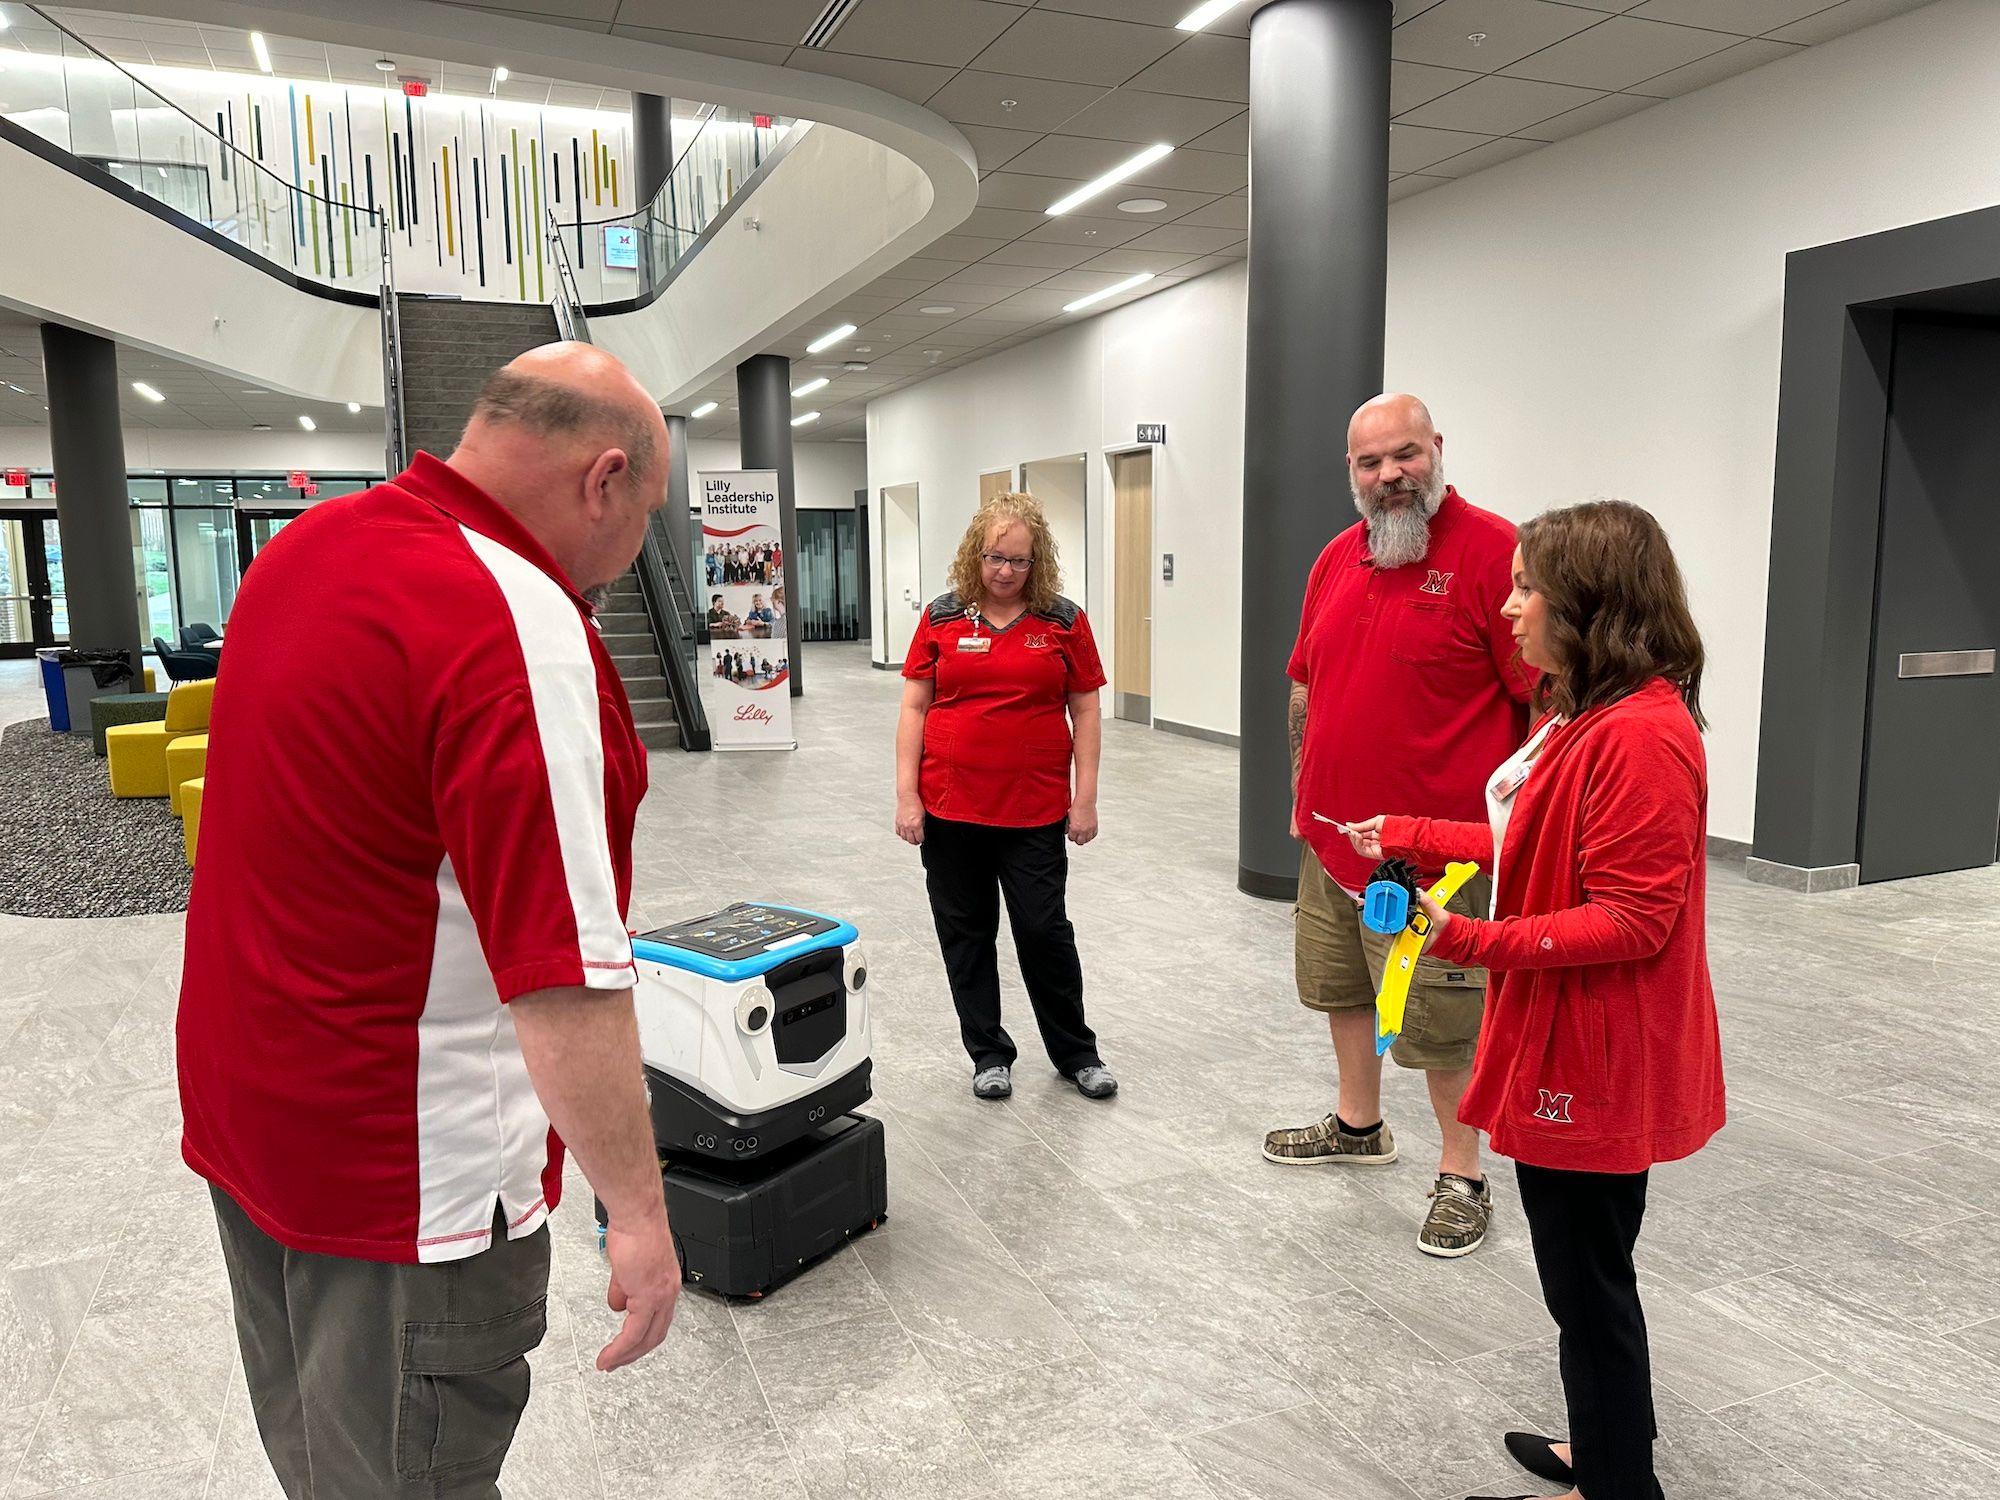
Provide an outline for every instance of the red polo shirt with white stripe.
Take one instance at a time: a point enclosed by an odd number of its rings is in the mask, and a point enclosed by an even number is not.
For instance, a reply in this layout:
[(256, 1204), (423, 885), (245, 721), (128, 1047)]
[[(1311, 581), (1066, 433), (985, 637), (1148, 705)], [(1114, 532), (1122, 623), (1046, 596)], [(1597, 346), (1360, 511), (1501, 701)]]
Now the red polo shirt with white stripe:
[(291, 1249), (383, 1261), (451, 1261), (487, 1248), (499, 1208), (514, 1239), (533, 1233), (560, 1198), (562, 1149), (534, 1092), (505, 1002), (550, 986), (622, 990), (636, 981), (627, 927), (632, 827), (647, 771), (624, 691), (587, 605), (539, 543), (501, 506), (442, 462), (424, 453), (396, 480), (312, 508), (261, 551), (234, 604), (214, 707), (177, 1029), (185, 1160)]

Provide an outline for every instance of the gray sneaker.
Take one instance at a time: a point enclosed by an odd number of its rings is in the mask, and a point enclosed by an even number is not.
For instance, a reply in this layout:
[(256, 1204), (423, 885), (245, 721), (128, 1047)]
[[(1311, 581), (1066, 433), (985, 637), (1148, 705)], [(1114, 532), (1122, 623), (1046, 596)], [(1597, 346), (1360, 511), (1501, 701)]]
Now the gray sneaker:
[(975, 1097), (984, 1100), (1001, 1100), (1011, 1096), (1012, 1090), (1010, 1069), (1005, 1065), (993, 1065), (975, 1072), (972, 1088)]
[(1482, 1244), (1487, 1233), (1492, 1209), (1490, 1190), (1484, 1180), (1477, 1183), (1453, 1174), (1440, 1174), (1430, 1195), (1431, 1206), (1418, 1237), (1419, 1248), (1425, 1253), (1440, 1258), (1457, 1258), (1470, 1254)]
[(1272, 1130), (1265, 1138), (1263, 1154), (1267, 1160), (1285, 1165), (1346, 1164), (1365, 1166), (1385, 1166), (1397, 1160), (1397, 1150), (1392, 1132), (1384, 1121), (1372, 1134), (1358, 1136), (1339, 1131), (1337, 1116), (1331, 1113), (1323, 1119), (1305, 1127)]
[(1119, 1084), (1108, 1068), (1101, 1064), (1085, 1066), (1069, 1077), (1084, 1097), (1095, 1100), (1107, 1099), (1117, 1094)]

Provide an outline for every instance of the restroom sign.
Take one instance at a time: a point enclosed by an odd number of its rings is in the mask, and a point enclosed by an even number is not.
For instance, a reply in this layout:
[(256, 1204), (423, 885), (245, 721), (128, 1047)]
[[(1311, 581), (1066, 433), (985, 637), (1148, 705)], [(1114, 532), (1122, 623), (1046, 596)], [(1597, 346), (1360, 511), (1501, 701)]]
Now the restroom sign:
[(1166, 424), (1138, 424), (1136, 441), (1141, 444), (1164, 445), (1166, 441)]

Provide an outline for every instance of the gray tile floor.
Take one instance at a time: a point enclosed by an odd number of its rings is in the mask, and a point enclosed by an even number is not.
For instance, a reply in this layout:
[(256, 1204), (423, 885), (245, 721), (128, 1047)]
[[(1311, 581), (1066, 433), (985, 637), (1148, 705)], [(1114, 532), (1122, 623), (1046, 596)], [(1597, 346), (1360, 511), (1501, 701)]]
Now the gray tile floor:
[[(656, 755), (639, 842), (638, 920), (663, 923), (745, 895), (796, 901), (853, 917), (874, 957), (878, 1112), (890, 1129), (892, 1221), (762, 1304), (735, 1307), (691, 1292), (666, 1347), (637, 1369), (603, 1378), (588, 1363), (611, 1329), (583, 1184), (556, 1218), (555, 1304), (531, 1405), (505, 1479), (509, 1500), (567, 1497), (1245, 1497), (1398, 1500), (1524, 1489), (1497, 1447), (1506, 1426), (1561, 1427), (1552, 1338), (1506, 1177), (1493, 1239), (1469, 1261), (1435, 1263), (1413, 1248), (1436, 1137), (1415, 1078), (1392, 1075), (1389, 1104), (1406, 1160), (1379, 1175), (1276, 1168), (1258, 1158), (1261, 1131), (1325, 1112), (1330, 1064), (1323, 1028), (1290, 998), (1289, 914), (1233, 890), (1234, 755), (1121, 724), (1108, 727), (1101, 841), (1075, 858), (1071, 887), (1096, 1023), (1126, 1088), (1112, 1105), (1090, 1105), (1030, 1060), (1007, 1106), (971, 1101), (914, 856), (889, 834), (894, 681), (852, 648), (819, 648), (794, 756)], [(1656, 1360), (1665, 1487), (1686, 1497), (1986, 1497), (2000, 1484), (2000, 1102), (1986, 1058), (2000, 1026), (2000, 870), (1810, 898), (1753, 886), (1718, 865), (1710, 915), (1735, 1119), (1710, 1150), (1658, 1173), (1642, 1251)], [(223, 1273), (203, 1192), (179, 1164), (171, 1047), (180, 921), (162, 917), (90, 923), (0, 922), (0, 1495), (165, 1500), (273, 1497), (237, 1369)], [(0, 720), (35, 711), (28, 669), (0, 667)]]

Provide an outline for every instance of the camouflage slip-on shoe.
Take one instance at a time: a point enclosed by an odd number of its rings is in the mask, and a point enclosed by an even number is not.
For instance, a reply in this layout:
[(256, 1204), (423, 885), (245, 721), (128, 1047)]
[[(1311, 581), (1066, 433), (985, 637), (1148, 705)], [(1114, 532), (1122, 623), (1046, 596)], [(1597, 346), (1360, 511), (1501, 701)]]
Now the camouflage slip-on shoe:
[(1393, 1135), (1385, 1122), (1368, 1135), (1351, 1135), (1340, 1131), (1336, 1114), (1329, 1114), (1324, 1119), (1304, 1127), (1273, 1130), (1265, 1138), (1263, 1154), (1267, 1160), (1286, 1165), (1341, 1164), (1365, 1166), (1385, 1166), (1397, 1160), (1397, 1150)]
[(1418, 1237), (1419, 1248), (1425, 1253), (1439, 1258), (1458, 1258), (1469, 1254), (1482, 1244), (1487, 1234), (1492, 1205), (1490, 1190), (1483, 1180), (1477, 1183), (1453, 1174), (1441, 1173), (1430, 1195), (1431, 1206)]

